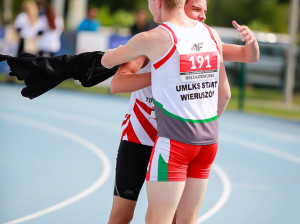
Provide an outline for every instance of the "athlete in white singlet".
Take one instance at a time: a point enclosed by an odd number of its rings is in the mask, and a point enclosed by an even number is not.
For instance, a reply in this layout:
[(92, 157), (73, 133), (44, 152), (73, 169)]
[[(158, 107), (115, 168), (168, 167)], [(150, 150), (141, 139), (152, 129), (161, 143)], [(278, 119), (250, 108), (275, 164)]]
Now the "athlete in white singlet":
[[(116, 180), (121, 178), (119, 177), (126, 177), (125, 181), (122, 185), (132, 186), (136, 186), (136, 192), (139, 192), (143, 182), (140, 180), (142, 173), (136, 171), (145, 169), (149, 155), (149, 149), (148, 145), (131, 144), (125, 140), (120, 143), (125, 147), (120, 147), (118, 154), (124, 155), (120, 158), (118, 155), (117, 167), (120, 167), (120, 164), (127, 164), (116, 172)], [(256, 39), (252, 31), (247, 26), (239, 26), (234, 20), (233, 24), (238, 30), (243, 38), (243, 41), (247, 41), (247, 45), (243, 46), (235, 45), (223, 44), (223, 54), (225, 59), (232, 61), (254, 62), (258, 60), (259, 54), (259, 50)], [(135, 91), (133, 90), (138, 89), (151, 84), (150, 79), (146, 79), (139, 85), (138, 83), (140, 79), (131, 80), (126, 73), (129, 66), (122, 66), (119, 70), (125, 73), (125, 79), (119, 80), (120, 74), (116, 74), (113, 80), (111, 88), (113, 93), (120, 92), (129, 92), (133, 91), (130, 100), (131, 107), (129, 107), (126, 117), (132, 117), (134, 104), (137, 106), (135, 98), (136, 94), (140, 100), (145, 99), (145, 104), (149, 103), (149, 88), (145, 91)], [(114, 202), (109, 223), (129, 223), (132, 218), (136, 201), (130, 199), (128, 195), (118, 195), (115, 191)], [(189, 17), (203, 22), (206, 19), (205, 15), (206, 11), (206, 0), (190, 0), (186, 2), (185, 11)], [(140, 136), (146, 136), (145, 140), (150, 138), (145, 135), (145, 132), (150, 133), (150, 131), (146, 131), (145, 127), (150, 127), (152, 130), (151, 126), (138, 127), (133, 125), (132, 129), (136, 133), (129, 139), (135, 142), (143, 142)], [(139, 156), (139, 160), (144, 161), (144, 165), (140, 163), (133, 169), (130, 167), (133, 155), (130, 154), (132, 153)], [(128, 132), (129, 119), (124, 123), (123, 128)], [(206, 185), (198, 190), (205, 193)], [(139, 136), (137, 141), (136, 141), (134, 136)], [(133, 124), (139, 124), (139, 122), (131, 122)], [(132, 175), (138, 178), (130, 178)], [(130, 71), (133, 75), (136, 72)], [(224, 94), (222, 94), (223, 97), (228, 97)], [(135, 87), (130, 87), (134, 83)], [(125, 137), (125, 132), (121, 135)], [(133, 147), (135, 152), (131, 152)], [(128, 153), (122, 153), (122, 151), (126, 151)], [(138, 63), (135, 67), (139, 67)], [(127, 83), (125, 87), (123, 83)], [(142, 93), (146, 93), (144, 97)], [(119, 171), (122, 175), (118, 175)], [(145, 141), (150, 143), (148, 140)]]
[[(193, 130), (197, 132), (202, 128), (197, 125), (203, 121), (208, 122), (213, 122), (217, 119), (209, 116), (215, 113), (217, 118), (217, 107), (218, 101), (211, 98), (208, 104), (208, 108), (204, 112), (197, 110), (202, 107), (203, 103), (196, 102), (196, 110), (192, 107), (190, 103), (181, 103), (175, 106), (176, 103), (181, 102), (176, 99), (172, 105), (173, 97), (178, 98), (178, 95), (171, 96), (176, 84), (174, 79), (169, 80), (171, 85), (164, 78), (165, 74), (161, 71), (169, 72), (168, 77), (176, 77), (179, 85), (183, 84), (184, 79), (180, 79), (181, 71), (180, 66), (196, 68), (194, 75), (198, 77), (201, 73), (202, 65), (192, 66), (192, 60), (186, 61), (184, 56), (191, 56), (190, 54), (180, 53), (181, 45), (188, 44), (192, 49), (194, 44), (203, 44), (210, 59), (213, 61), (214, 55), (210, 56), (209, 52), (213, 50), (209, 41), (202, 38), (202, 34), (197, 32), (203, 24), (199, 28), (199, 23), (192, 20), (187, 17), (183, 9), (185, 0), (173, 2), (172, 0), (149, 0), (149, 8), (156, 22), (168, 22), (177, 26), (180, 31), (174, 35), (179, 35), (178, 40), (178, 47), (176, 41), (171, 38), (167, 31), (159, 27), (147, 32), (142, 33), (135, 36), (125, 45), (113, 50), (107, 50), (102, 59), (102, 64), (106, 67), (111, 67), (117, 64), (121, 64), (131, 60), (141, 55), (147, 56), (153, 64), (163, 58), (168, 59), (162, 61), (162, 65), (167, 67), (159, 67), (156, 69), (163, 69), (155, 74), (152, 68), (152, 82), (153, 96), (162, 101), (163, 93), (167, 94), (163, 102), (155, 101), (155, 109), (160, 108), (163, 113), (168, 116), (181, 122), (179, 127), (184, 127), (192, 137), (184, 141), (190, 144), (185, 144), (168, 138), (170, 133), (170, 126), (165, 122), (166, 118), (162, 116), (160, 110), (156, 111), (159, 137), (155, 144), (152, 154), (152, 161), (149, 166), (150, 176), (147, 180), (148, 208), (146, 218), (146, 223), (171, 223), (178, 205), (179, 210), (177, 219), (178, 221), (189, 220), (193, 222), (197, 216), (201, 202), (200, 197), (196, 188), (201, 186), (201, 178), (197, 169), (201, 168), (200, 160), (194, 163), (200, 157), (203, 146), (200, 142), (207, 137), (207, 141), (212, 148), (205, 150), (209, 154), (210, 150), (216, 151), (213, 145), (213, 140), (217, 141), (210, 131), (207, 133), (193, 133)], [(226, 74), (221, 52), (217, 57), (217, 70), (220, 70), (220, 76), (216, 75), (213, 77), (218, 83), (222, 83)], [(157, 167), (157, 174), (163, 178), (152, 181), (151, 175), (153, 167)], [(179, 140), (183, 140), (181, 135), (177, 129), (173, 136)], [(220, 48), (221, 41), (215, 32), (213, 38), (218, 37), (218, 42), (215, 47)], [(164, 82), (165, 85), (158, 89), (158, 79)], [(201, 64), (198, 60), (202, 54), (198, 52), (195, 55), (199, 64)], [(214, 160), (214, 156), (210, 156), (210, 158), (204, 159), (210, 162)], [(185, 32), (189, 34), (183, 37), (179, 36), (181, 32)], [(195, 83), (199, 80), (193, 78), (191, 84)], [(160, 119), (162, 119), (163, 126), (160, 126)], [(176, 69), (172, 75), (172, 67)], [(167, 135), (163, 132), (166, 127)], [(182, 201), (184, 207), (178, 203)], [(191, 73), (184, 69), (183, 72)], [(194, 33), (198, 34), (192, 38)], [(183, 50), (188, 48), (183, 46)], [(164, 134), (159, 134), (161, 130)], [(190, 203), (185, 203), (187, 199)], [(198, 134), (202, 137), (197, 138)], [(198, 102), (203, 99), (197, 99)], [(164, 156), (168, 154), (167, 158)]]

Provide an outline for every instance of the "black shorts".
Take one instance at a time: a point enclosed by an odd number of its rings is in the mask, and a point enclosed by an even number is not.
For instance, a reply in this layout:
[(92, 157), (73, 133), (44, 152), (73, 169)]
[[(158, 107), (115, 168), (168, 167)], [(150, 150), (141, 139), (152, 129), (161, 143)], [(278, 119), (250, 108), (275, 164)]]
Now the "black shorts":
[(144, 183), (147, 170), (148, 163), (151, 155), (152, 146), (148, 146), (140, 144), (127, 141), (121, 141), (118, 151), (116, 162), (115, 176), (114, 195), (130, 200), (136, 201), (138, 199), (139, 193)]

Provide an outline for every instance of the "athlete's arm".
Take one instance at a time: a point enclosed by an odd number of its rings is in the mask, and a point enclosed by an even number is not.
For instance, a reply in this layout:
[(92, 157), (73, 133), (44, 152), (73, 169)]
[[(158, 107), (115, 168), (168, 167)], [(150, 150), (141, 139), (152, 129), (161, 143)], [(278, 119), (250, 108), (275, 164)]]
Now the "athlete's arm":
[(130, 39), (126, 45), (121, 45), (118, 47), (114, 49), (109, 49), (107, 50), (102, 58), (101, 62), (103, 66), (107, 68), (111, 68), (117, 65), (120, 65), (125, 63), (131, 61), (139, 56), (144, 55), (146, 55), (148, 49), (147, 48), (147, 36), (148, 36), (145, 31), (134, 36)]
[(144, 55), (148, 57), (152, 62), (157, 60), (165, 54), (172, 44), (171, 39), (167, 31), (159, 27), (150, 30), (145, 32), (142, 32), (134, 36), (129, 40), (127, 44), (114, 49), (107, 50), (101, 60), (103, 66), (107, 68), (111, 68), (117, 65), (123, 64), (127, 62), (131, 61), (139, 56)]
[(222, 51), (223, 51), (222, 46), (222, 42), (219, 36), (216, 31), (212, 29), (212, 31), (217, 42), (219, 46), (220, 50), (220, 70), (219, 77), (218, 96), (218, 117), (220, 117), (223, 112), (224, 112), (229, 101), (231, 96), (230, 86), (228, 81), (226, 71), (225, 69), (223, 56)]
[(231, 44), (224, 44), (223, 42), (223, 56), (225, 61), (243, 62), (248, 63), (254, 62), (258, 61), (260, 53), (258, 44), (256, 38), (254, 34), (247, 26), (241, 25), (241, 26), (235, 21), (231, 22), (240, 34), (238, 35), (242, 37), (242, 41), (247, 43), (244, 46)]
[(136, 74), (139, 70), (141, 68), (146, 65), (149, 61), (146, 57), (147, 56), (139, 56), (139, 57), (127, 63), (121, 65), (118, 69), (111, 82), (110, 87), (112, 93), (127, 93), (131, 92), (147, 87), (147, 86), (151, 85), (151, 73), (137, 74)]

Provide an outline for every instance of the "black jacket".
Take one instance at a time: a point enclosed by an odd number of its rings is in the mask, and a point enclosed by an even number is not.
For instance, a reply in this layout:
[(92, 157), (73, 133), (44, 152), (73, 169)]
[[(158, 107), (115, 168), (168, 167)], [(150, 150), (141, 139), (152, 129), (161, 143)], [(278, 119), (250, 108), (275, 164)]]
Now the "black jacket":
[(90, 87), (100, 83), (105, 80), (114, 75), (118, 68), (117, 66), (111, 69), (108, 69), (102, 66), (101, 61), (104, 52), (97, 51), (95, 52), (88, 52), (77, 55), (65, 55), (50, 57), (44, 57), (26, 53), (22, 54), (18, 57), (14, 57), (0, 54), (0, 61), (6, 61), (10, 68), (9, 76), (16, 76), (19, 80), (23, 80), (26, 86), (22, 89), (21, 94), (25, 97), (32, 99), (39, 96), (53, 88), (65, 80), (71, 78), (80, 82), (83, 87)]

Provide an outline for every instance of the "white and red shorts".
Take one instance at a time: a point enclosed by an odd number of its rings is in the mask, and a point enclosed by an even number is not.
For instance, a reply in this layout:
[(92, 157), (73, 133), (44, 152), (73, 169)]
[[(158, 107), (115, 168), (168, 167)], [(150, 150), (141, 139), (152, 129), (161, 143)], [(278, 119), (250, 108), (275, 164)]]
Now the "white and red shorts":
[(213, 144), (209, 145), (193, 145), (187, 144), (162, 137), (157, 137), (155, 144), (153, 148), (148, 167), (148, 171), (146, 177), (146, 181), (185, 181), (186, 177), (202, 179), (208, 179), (211, 168), (211, 166), (214, 161), (217, 151), (218, 143)]

